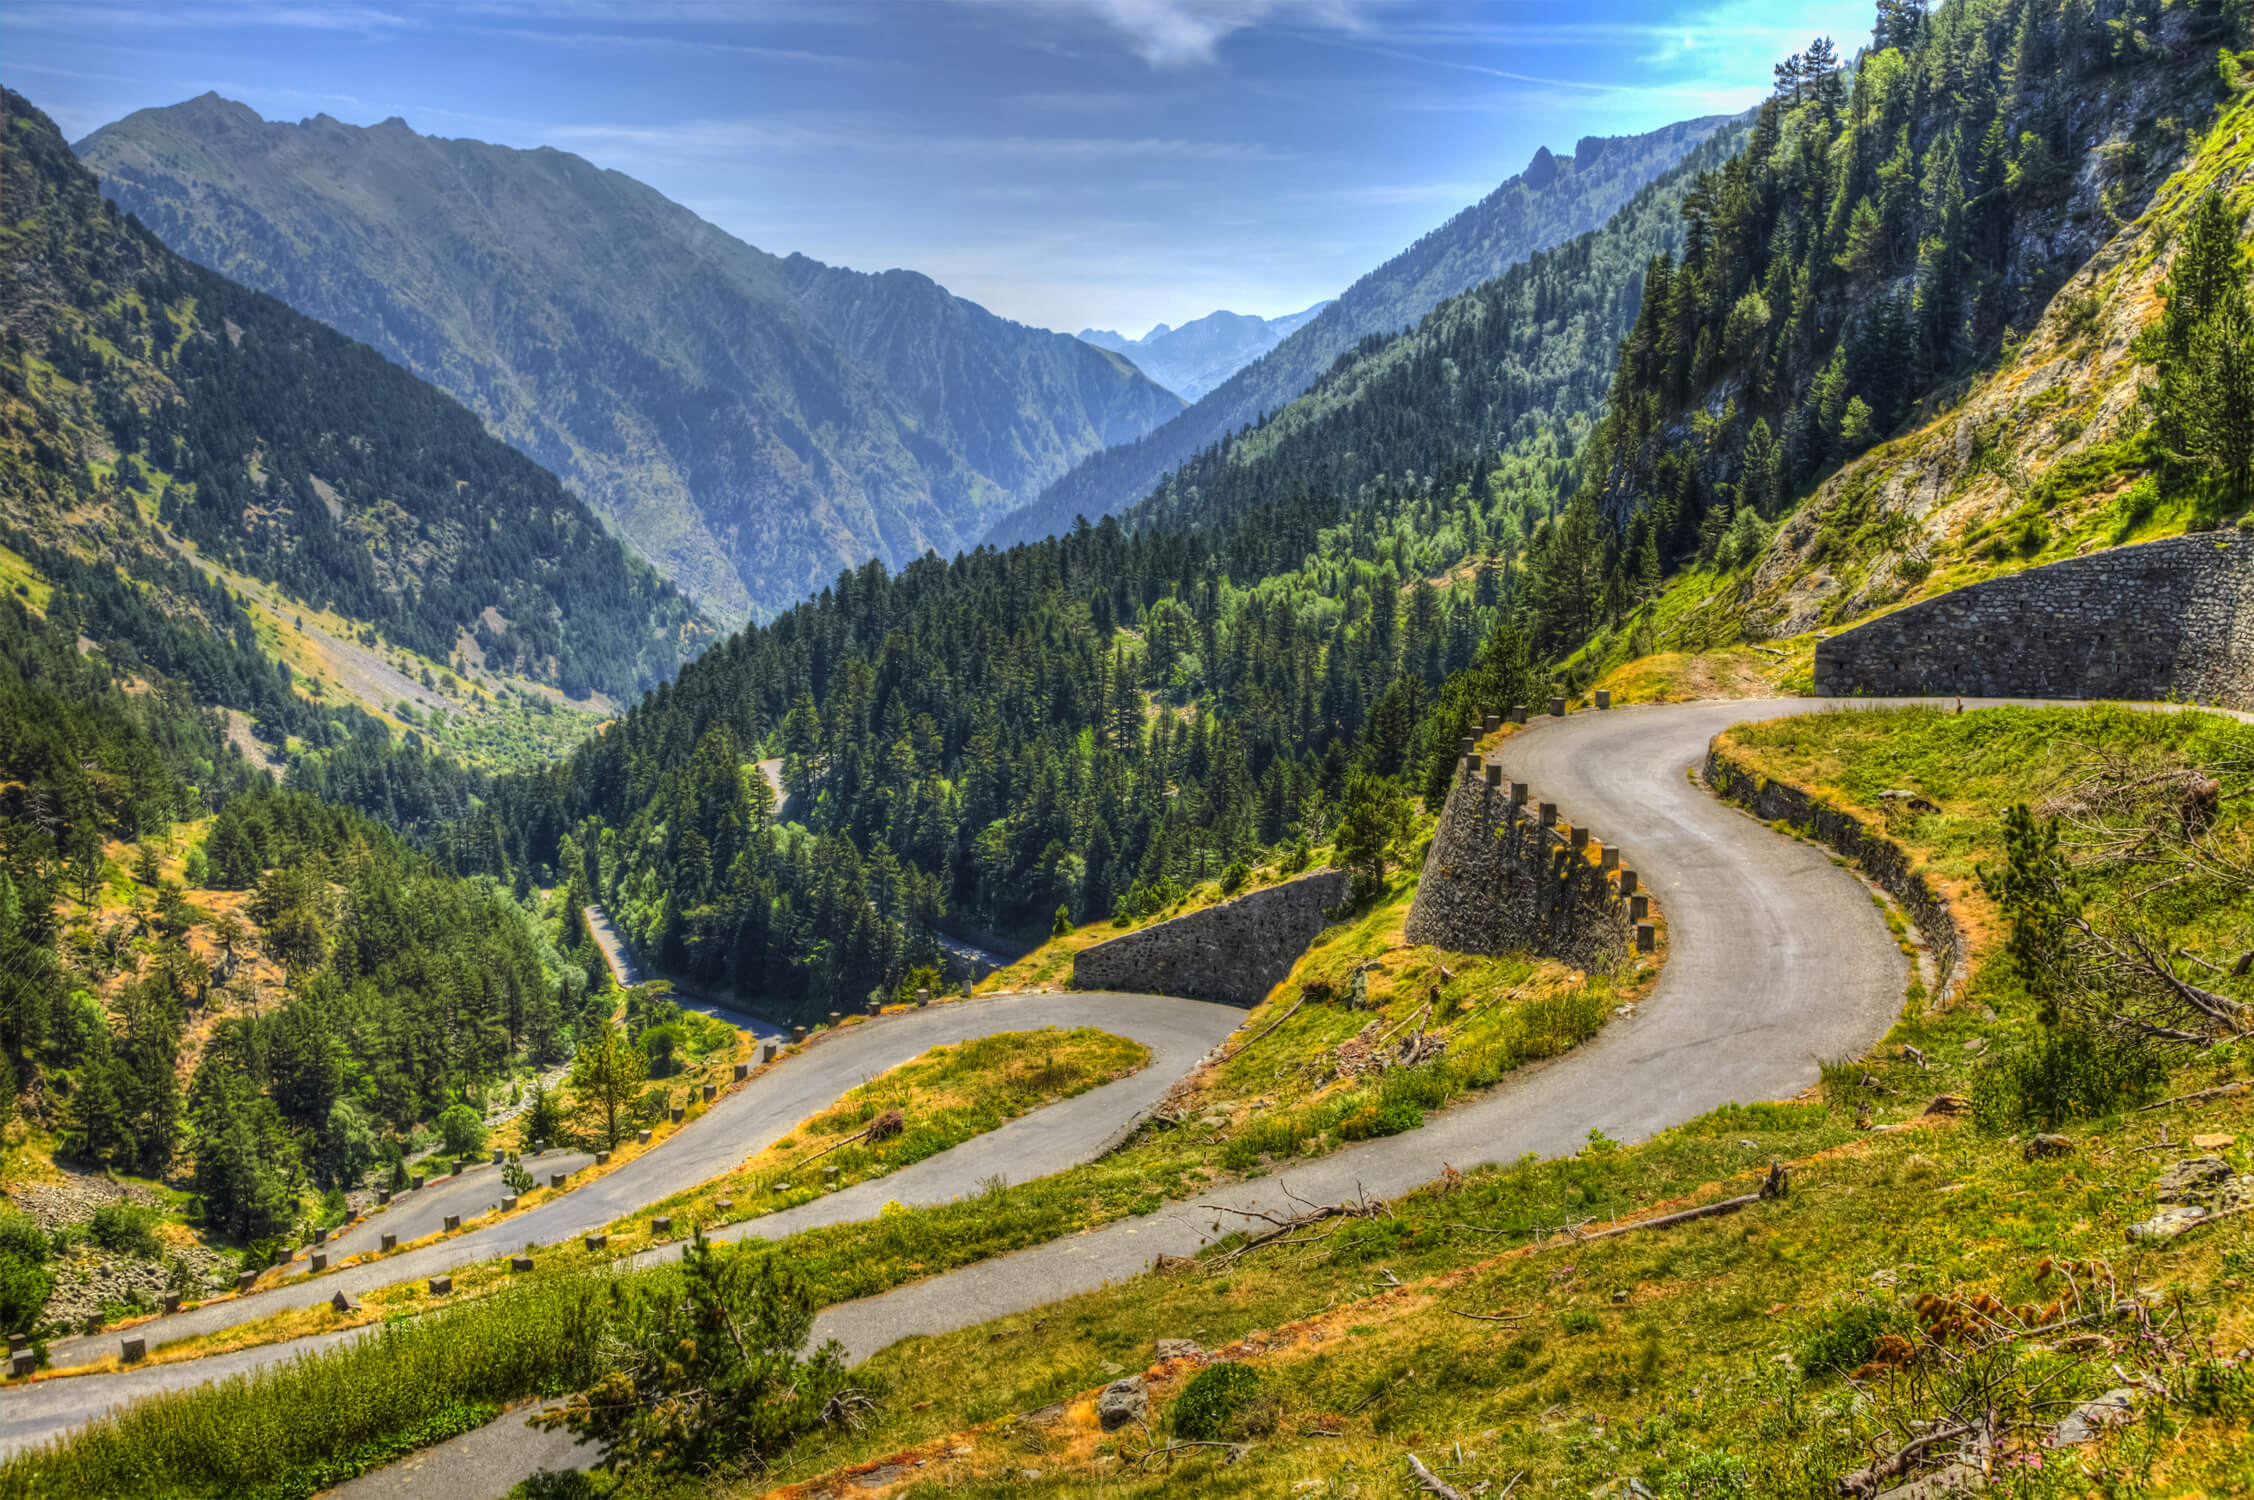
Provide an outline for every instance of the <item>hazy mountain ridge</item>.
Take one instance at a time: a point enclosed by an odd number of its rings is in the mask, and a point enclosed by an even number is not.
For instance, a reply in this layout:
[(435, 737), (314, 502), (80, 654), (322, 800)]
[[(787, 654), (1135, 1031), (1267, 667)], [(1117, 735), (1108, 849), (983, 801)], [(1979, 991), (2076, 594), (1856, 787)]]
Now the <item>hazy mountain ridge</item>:
[(5, 497), (5, 544), (88, 637), (189, 684), (201, 701), (254, 711), (271, 735), (309, 733), (328, 710), (295, 697), (289, 671), (274, 668), (242, 602), (186, 560), (275, 584), (315, 613), (332, 608), (379, 641), (439, 663), (470, 659), (571, 693), (625, 695), (665, 677), (712, 633), (683, 597), (625, 550), (555, 478), (486, 432), (469, 411), (359, 343), (173, 253), (109, 204), (46, 117), (12, 91), (6, 94), (8, 223), (0, 242), (12, 268), (0, 290), (0, 495)]
[(1596, 227), (1715, 132), (1728, 117), (1709, 115), (1633, 137), (1584, 138), (1570, 159), (1539, 149), (1526, 170), (1359, 280), (1281, 344), (1210, 392), (1180, 416), (1140, 439), (1084, 461), (1040, 497), (990, 530), (986, 539), (1000, 545), (1061, 531), (1079, 514), (1094, 520), (1144, 498), (1169, 473), (1207, 447), (1295, 399), (1364, 339), (1407, 329), (1447, 297), (1469, 290), (1529, 256)]
[(1128, 339), (1114, 330), (1082, 329), (1079, 340), (1125, 355), (1150, 377), (1187, 401), (1196, 401), (1320, 314), (1331, 303), (1326, 299), (1298, 312), (1271, 319), (1221, 310), (1174, 328), (1161, 322), (1139, 339)]
[(365, 340), (455, 394), (501, 435), (576, 484), (617, 530), (716, 613), (733, 619), (783, 606), (872, 554), (898, 566), (928, 548), (952, 552), (1083, 455), (1172, 415), (1179, 403), (1128, 365), (1065, 337), (1006, 322), (905, 273), (870, 276), (781, 260), (735, 239), (638, 181), (553, 148), (530, 151), (419, 135), (396, 118), (364, 129), (321, 116), (296, 124), (274, 122), (210, 93), (180, 105), (135, 113), (78, 144), (110, 195), (183, 252)]

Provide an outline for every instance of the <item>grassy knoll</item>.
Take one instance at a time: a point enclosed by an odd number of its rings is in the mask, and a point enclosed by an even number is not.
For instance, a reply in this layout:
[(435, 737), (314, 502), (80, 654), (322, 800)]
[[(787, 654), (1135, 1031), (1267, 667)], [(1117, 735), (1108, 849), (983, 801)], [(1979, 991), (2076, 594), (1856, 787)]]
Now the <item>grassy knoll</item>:
[(0, 1466), (0, 1497), (133, 1496), (157, 1500), (298, 1500), (422, 1446), (483, 1423), (512, 1398), (573, 1388), (596, 1374), (594, 1349), (603, 1300), (598, 1282), (557, 1276), (452, 1310), (440, 1318), (397, 1324), (361, 1341), (277, 1368), (147, 1400), (94, 1423), (69, 1444), (15, 1455)]
[[(2151, 868), (2145, 856), (2112, 857), (2114, 810), (2084, 808), (2084, 785), (2114, 766), (2129, 781), (2197, 765), (2220, 776), (2216, 817), (2207, 837), (2243, 850), (2254, 833), (2254, 808), (2247, 800), (2249, 770), (2254, 772), (2254, 727), (2220, 714), (2095, 707), (1985, 709), (1959, 714), (1938, 709), (1842, 710), (1738, 726), (1723, 738), (1749, 768), (1815, 793), (1870, 823), (1907, 848), (1948, 896), (1977, 944), (1990, 940), (1996, 914), (1977, 873), (2004, 858), (2003, 814), (2022, 801), (2043, 814), (2065, 813), (2064, 836), (2093, 899), (2139, 897), (2148, 917), (2193, 946), (2254, 932), (2254, 892), (2231, 879), (2197, 873), (2146, 893)], [(1908, 792), (1931, 807), (1924, 809), (1887, 792)]]

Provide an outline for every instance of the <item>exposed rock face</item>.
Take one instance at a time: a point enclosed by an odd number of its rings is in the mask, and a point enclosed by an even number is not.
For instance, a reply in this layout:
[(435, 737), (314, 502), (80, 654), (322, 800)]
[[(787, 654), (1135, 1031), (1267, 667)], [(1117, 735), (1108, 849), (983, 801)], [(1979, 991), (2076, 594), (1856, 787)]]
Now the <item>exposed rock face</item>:
[(1409, 941), (1459, 952), (1495, 954), (1528, 951), (1556, 958), (1593, 972), (1609, 972), (1622, 962), (1633, 934), (1628, 905), (1610, 875), (1573, 848), (1565, 827), (1541, 827), (1537, 802), (1514, 805), (1508, 788), (1463, 771), (1450, 790), (1404, 932)]
[(1974, 585), (1911, 606), (1819, 643), (1815, 657), (1814, 688), (1823, 695), (1953, 694), (2055, 698), (2154, 700), (2173, 697), (2239, 708), (2254, 706), (2254, 534), (2196, 533), (2100, 552)]
[(1074, 956), (1073, 987), (1159, 993), (1250, 1006), (1263, 1000), (1330, 921), (1329, 912), (1346, 900), (1351, 880), (1345, 871), (1325, 870), (1093, 946)]

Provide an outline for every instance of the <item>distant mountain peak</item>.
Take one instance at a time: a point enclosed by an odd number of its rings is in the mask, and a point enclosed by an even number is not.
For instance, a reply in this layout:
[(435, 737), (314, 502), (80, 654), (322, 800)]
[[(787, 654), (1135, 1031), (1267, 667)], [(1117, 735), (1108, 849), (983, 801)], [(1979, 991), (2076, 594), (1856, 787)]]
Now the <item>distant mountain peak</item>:
[(1272, 319), (1220, 309), (1175, 328), (1161, 321), (1140, 339), (1128, 340), (1113, 330), (1083, 329), (1078, 336), (1081, 341), (1127, 356), (1148, 376), (1186, 400), (1195, 400), (1271, 350), (1329, 304), (1325, 300), (1299, 312)]

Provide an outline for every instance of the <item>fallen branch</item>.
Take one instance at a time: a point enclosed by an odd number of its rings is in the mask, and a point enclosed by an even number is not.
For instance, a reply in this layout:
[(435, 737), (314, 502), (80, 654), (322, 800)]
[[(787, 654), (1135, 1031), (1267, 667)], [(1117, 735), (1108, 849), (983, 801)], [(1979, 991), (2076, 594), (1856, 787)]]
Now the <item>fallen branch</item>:
[(2220, 1086), (2163, 1100), (2140, 1107), (2138, 1113), (2162, 1109), (2174, 1105), (2201, 1102), (2211, 1099), (2238, 1095), (2247, 1091), (2248, 1083), (2242, 1080)]
[(1504, 1324), (1514, 1324), (1523, 1321), (1532, 1316), (1532, 1313), (1510, 1315), (1481, 1314), (1453, 1308), (1445, 1309), (1454, 1315), (1473, 1320)]
[(1467, 1500), (1463, 1494), (1434, 1475), (1413, 1452), (1406, 1455), (1411, 1474), (1418, 1486), (1427, 1492), (1444, 1500)]
[(1589, 1241), (1707, 1218), (1728, 1215), (1765, 1200), (1786, 1196), (1787, 1176), (1780, 1166), (1772, 1166), (1768, 1177), (1759, 1191), (1695, 1208), (1575, 1236), (1577, 1241)]
[(1251, 1047), (1272, 1034), (1293, 1016), (1306, 1003), (1307, 997), (1303, 994), (1301, 998), (1283, 1015), (1257, 1035), (1238, 1048), (1232, 1056), (1240, 1056)]
[(872, 1136), (882, 1140), (901, 1133), (903, 1126), (901, 1111), (894, 1109), (886, 1112), (861, 1131), (843, 1138), (799, 1162), (793, 1170), (801, 1169), (848, 1145)]
[(1140, 1455), (1137, 1460), (1138, 1467), (1143, 1467), (1155, 1459), (1166, 1458), (1183, 1451), (1206, 1448), (1237, 1449), (1238, 1444), (1225, 1441), (1176, 1441), (1163, 1448), (1153, 1448)]
[(1199, 1208), (1267, 1222), (1274, 1227), (1251, 1237), (1243, 1244), (1213, 1258), (1209, 1266), (1211, 1270), (1224, 1269), (1250, 1253), (1276, 1245), (1309, 1243), (1315, 1236), (1300, 1237), (1300, 1232), (1326, 1221), (1336, 1219), (1375, 1219), (1386, 1214), (1383, 1201), (1373, 1202), (1365, 1197), (1353, 1202), (1310, 1206), (1305, 1212), (1283, 1216), (1256, 1210), (1200, 1203)]
[(1914, 1464), (1931, 1447), (1971, 1435), (1978, 1430), (1977, 1424), (1967, 1423), (1935, 1430), (1912, 1440), (1888, 1458), (1878, 1460), (1863, 1469), (1850, 1472), (1840, 1479), (1840, 1491), (1845, 1495), (1860, 1496), (1873, 1493), (1886, 1481), (1901, 1474)]

